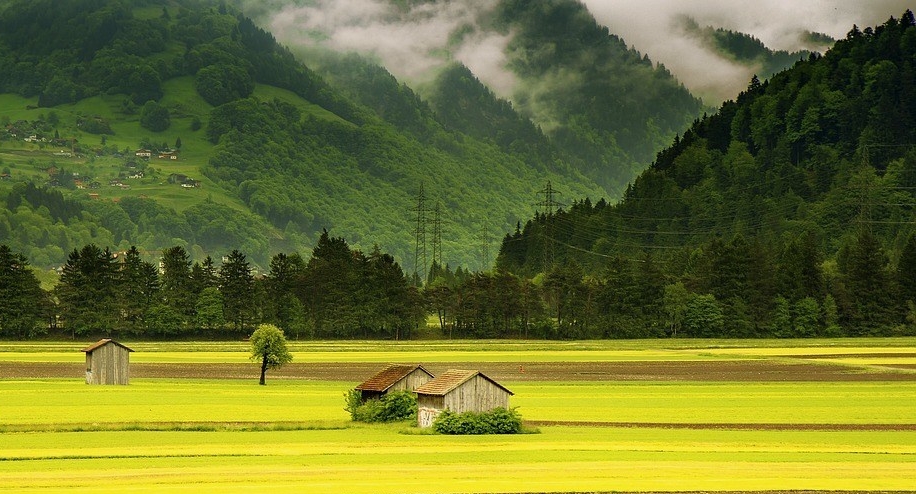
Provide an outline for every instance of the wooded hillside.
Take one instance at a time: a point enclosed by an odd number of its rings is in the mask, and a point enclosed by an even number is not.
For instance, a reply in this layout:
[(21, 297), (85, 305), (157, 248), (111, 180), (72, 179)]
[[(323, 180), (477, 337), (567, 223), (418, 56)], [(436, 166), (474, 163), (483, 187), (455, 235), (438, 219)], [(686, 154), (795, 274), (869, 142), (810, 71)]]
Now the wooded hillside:
[(584, 331), (609, 324), (645, 335), (681, 332), (696, 336), (792, 336), (912, 333), (916, 324), (914, 209), (916, 198), (916, 25), (912, 12), (874, 28), (854, 28), (824, 56), (814, 55), (764, 82), (755, 78), (737, 100), (724, 103), (717, 113), (700, 119), (668, 148), (660, 152), (652, 166), (632, 183), (619, 205), (582, 199), (557, 212), (546, 210), (504, 238), (498, 262), (499, 268), (530, 276), (543, 272), (559, 284), (558, 301), (572, 292), (589, 301), (570, 322)]

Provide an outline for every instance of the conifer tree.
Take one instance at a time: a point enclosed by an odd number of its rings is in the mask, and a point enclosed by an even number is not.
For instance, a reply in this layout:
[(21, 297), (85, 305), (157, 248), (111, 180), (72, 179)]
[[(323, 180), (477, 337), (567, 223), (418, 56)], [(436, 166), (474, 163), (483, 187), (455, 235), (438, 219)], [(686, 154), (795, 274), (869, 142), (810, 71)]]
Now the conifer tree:
[(232, 250), (219, 270), (219, 290), (223, 297), (224, 317), (236, 333), (244, 333), (250, 326), (255, 314), (255, 308), (253, 303), (254, 287), (254, 280), (251, 272), (251, 268), (244, 254), (237, 250)]
[(0, 335), (20, 339), (28, 338), (35, 335), (38, 331), (38, 324), (42, 315), (43, 302), (46, 296), (34, 274), (29, 267), (28, 260), (21, 254), (15, 253), (6, 245), (0, 245)]

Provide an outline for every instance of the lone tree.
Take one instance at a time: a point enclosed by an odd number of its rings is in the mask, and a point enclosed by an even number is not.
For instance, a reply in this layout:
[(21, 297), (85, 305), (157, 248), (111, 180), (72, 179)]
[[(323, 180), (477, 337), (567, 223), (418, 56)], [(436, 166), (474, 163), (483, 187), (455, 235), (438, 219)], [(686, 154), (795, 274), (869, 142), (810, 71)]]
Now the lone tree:
[(265, 379), (266, 371), (271, 368), (277, 368), (291, 361), (292, 357), (287, 348), (284, 334), (279, 328), (271, 324), (261, 324), (254, 332), (250, 339), (252, 352), (251, 359), (256, 361), (261, 359), (261, 371), (259, 385), (266, 385)]

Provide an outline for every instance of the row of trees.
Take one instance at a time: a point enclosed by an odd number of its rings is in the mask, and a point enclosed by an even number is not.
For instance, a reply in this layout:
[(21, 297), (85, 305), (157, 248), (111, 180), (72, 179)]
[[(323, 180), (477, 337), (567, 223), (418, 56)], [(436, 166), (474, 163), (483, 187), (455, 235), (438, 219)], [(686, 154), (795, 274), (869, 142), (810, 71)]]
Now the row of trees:
[(352, 250), (342, 238), (334, 238), (324, 232), (307, 263), (299, 254), (278, 254), (271, 258), (269, 272), (258, 277), (242, 252), (233, 249), (218, 266), (209, 256), (195, 263), (181, 245), (164, 250), (158, 265), (144, 259), (136, 246), (120, 254), (91, 244), (70, 253), (56, 287), (50, 293), (42, 290), (25, 257), (4, 246), (0, 250), (0, 337), (27, 339), (49, 330), (76, 335), (125, 335), (170, 338), (186, 336), (222, 338), (246, 335), (259, 323), (273, 323), (294, 337), (339, 338), (343, 337), (404, 338), (424, 319), (421, 296), (392, 257), (375, 249), (368, 255)]
[(275, 254), (265, 275), (256, 277), (244, 255), (235, 249), (217, 267), (210, 257), (194, 264), (181, 246), (164, 251), (159, 266), (143, 260), (135, 247), (119, 255), (91, 244), (71, 253), (55, 290), (43, 292), (25, 258), (0, 245), (0, 337), (24, 339), (34, 337), (49, 329), (73, 336), (122, 335), (164, 338), (188, 337), (231, 338), (249, 334), (260, 323), (275, 324), (293, 338), (362, 338), (407, 339), (432, 314), (436, 316), (443, 336), (451, 338), (518, 338), (777, 337), (852, 336), (916, 333), (916, 235), (911, 236), (894, 267), (870, 231), (863, 229), (842, 252), (835, 266), (820, 259), (815, 234), (793, 239), (776, 253), (761, 243), (737, 236), (727, 243), (717, 239), (680, 257), (610, 258), (596, 276), (572, 260), (557, 265), (531, 280), (502, 271), (474, 273), (434, 265), (427, 286), (418, 289), (391, 256), (376, 249), (367, 255), (324, 231), (308, 262), (297, 254)]

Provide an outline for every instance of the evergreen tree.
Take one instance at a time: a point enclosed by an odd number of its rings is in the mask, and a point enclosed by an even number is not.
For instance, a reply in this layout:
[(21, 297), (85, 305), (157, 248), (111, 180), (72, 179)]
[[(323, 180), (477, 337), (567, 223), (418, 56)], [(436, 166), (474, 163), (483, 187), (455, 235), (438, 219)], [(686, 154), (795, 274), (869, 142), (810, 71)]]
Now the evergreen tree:
[(120, 286), (118, 297), (123, 327), (128, 333), (141, 334), (144, 329), (144, 316), (155, 302), (159, 287), (159, 277), (155, 266), (151, 263), (141, 260), (139, 251), (134, 245), (124, 255), (123, 262), (120, 267)]
[(286, 331), (290, 331), (294, 320), (302, 315), (297, 313), (301, 308), (301, 304), (295, 304), (297, 284), (301, 281), (305, 268), (305, 263), (299, 254), (288, 255), (280, 252), (271, 258), (268, 273), (265, 278), (266, 299), (265, 304), (265, 321), (276, 325)]
[(199, 294), (207, 288), (214, 288), (218, 287), (219, 283), (218, 271), (213, 262), (212, 258), (208, 254), (202, 262), (195, 262), (191, 268), (190, 277), (190, 286), (193, 293)]
[(303, 281), (300, 285), (300, 298), (303, 302), (308, 316), (318, 337), (344, 337), (353, 335), (359, 326), (354, 299), (359, 290), (357, 286), (359, 282), (358, 256), (355, 256), (344, 239), (339, 237), (331, 237), (325, 229), (320, 237), (306, 266)]
[(191, 282), (191, 263), (189, 255), (182, 246), (174, 246), (163, 251), (160, 267), (161, 271), (161, 299), (163, 304), (172, 308), (182, 319), (183, 326), (194, 317), (194, 306), (196, 299)]
[(206, 287), (198, 296), (196, 305), (197, 323), (198, 327), (206, 331), (211, 331), (220, 329), (225, 323), (224, 310), (224, 300), (222, 295), (217, 287)]
[(902, 301), (912, 301), (916, 302), (916, 234), (911, 234), (908, 238), (899, 258), (895, 274), (898, 288), (899, 288), (899, 299)]
[(848, 290), (853, 296), (850, 318), (852, 335), (866, 335), (875, 333), (892, 322), (895, 309), (891, 296), (891, 284), (892, 278), (888, 270), (888, 259), (879, 241), (868, 228), (860, 228), (852, 243), (841, 253), (838, 264)]
[(253, 306), (254, 282), (250, 266), (246, 259), (245, 255), (237, 250), (232, 250), (219, 270), (219, 289), (223, 299), (223, 313), (226, 320), (236, 333), (243, 333), (248, 331), (253, 321), (256, 307)]
[(119, 288), (117, 268), (113, 255), (107, 248), (103, 250), (92, 243), (79, 250), (74, 250), (70, 253), (55, 291), (59, 301), (60, 313), (64, 324), (73, 335), (110, 335), (117, 325), (119, 313), (117, 301), (117, 292)]
[(6, 245), (0, 245), (0, 335), (20, 339), (27, 339), (35, 336), (40, 332), (39, 325), (46, 299), (46, 294), (40, 287), (39, 281), (29, 267), (28, 260), (21, 254), (15, 253)]

